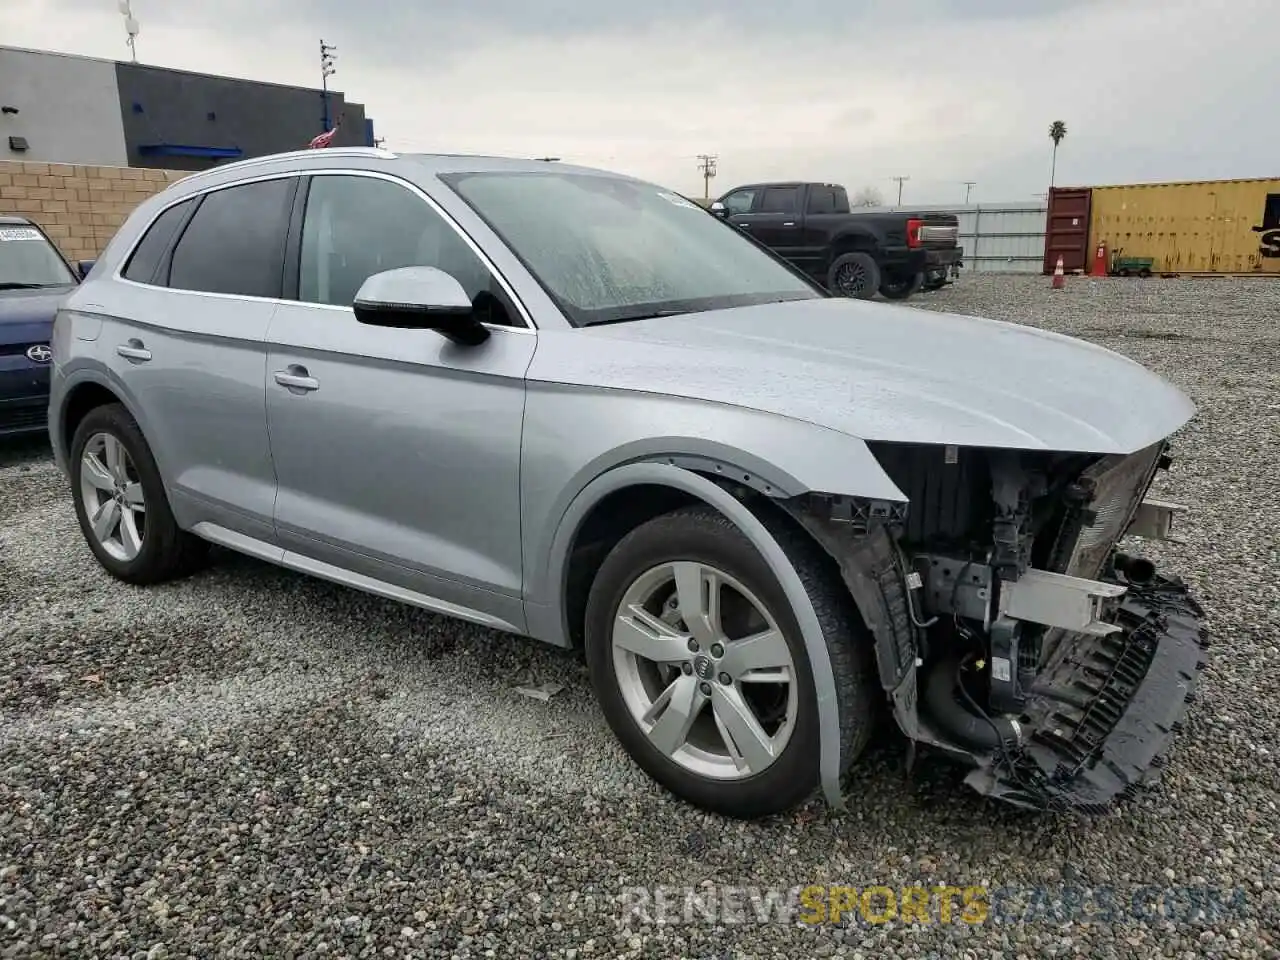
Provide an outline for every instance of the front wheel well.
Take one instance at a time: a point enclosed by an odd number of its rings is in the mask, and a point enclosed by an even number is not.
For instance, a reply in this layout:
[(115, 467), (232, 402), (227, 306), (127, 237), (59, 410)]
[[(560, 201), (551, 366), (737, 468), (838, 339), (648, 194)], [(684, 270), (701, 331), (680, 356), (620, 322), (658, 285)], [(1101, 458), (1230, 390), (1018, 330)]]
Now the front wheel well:
[[(580, 525), (569, 552), (565, 579), (564, 610), (568, 636), (572, 647), (581, 649), (584, 643), (586, 607), (594, 576), (604, 558), (622, 538), (641, 525), (659, 516), (690, 505), (705, 504), (703, 500), (687, 492), (659, 484), (637, 484), (614, 491), (594, 506)], [(816, 560), (841, 583), (838, 564), (804, 525), (769, 497), (746, 487), (735, 487), (732, 492), (758, 518), (789, 529), (811, 544)], [(725, 486), (723, 478), (702, 474), (707, 479)]]
[(580, 525), (569, 552), (565, 581), (565, 616), (571, 645), (577, 649), (583, 646), (587, 600), (596, 571), (607, 554), (628, 533), (652, 519), (685, 506), (702, 502), (697, 497), (675, 488), (656, 484), (639, 484), (625, 487), (610, 493), (595, 504)]
[(64, 405), (61, 417), (61, 441), (64, 454), (69, 452), (72, 439), (78, 426), (90, 412), (98, 407), (121, 402), (119, 398), (108, 388), (94, 382), (85, 382), (74, 387)]

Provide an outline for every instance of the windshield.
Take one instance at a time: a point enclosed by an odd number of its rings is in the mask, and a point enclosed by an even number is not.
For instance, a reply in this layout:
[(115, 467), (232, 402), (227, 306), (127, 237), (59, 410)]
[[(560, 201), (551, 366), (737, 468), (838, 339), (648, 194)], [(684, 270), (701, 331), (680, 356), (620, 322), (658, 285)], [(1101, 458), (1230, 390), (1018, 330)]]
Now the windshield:
[(65, 262), (40, 231), (30, 226), (0, 224), (0, 289), (33, 288), (74, 284), (75, 279)]
[(825, 293), (718, 218), (676, 194), (648, 184), (613, 177), (571, 173), (478, 173), (447, 175), (443, 178), (507, 244), (576, 326), (788, 300), (821, 298)]

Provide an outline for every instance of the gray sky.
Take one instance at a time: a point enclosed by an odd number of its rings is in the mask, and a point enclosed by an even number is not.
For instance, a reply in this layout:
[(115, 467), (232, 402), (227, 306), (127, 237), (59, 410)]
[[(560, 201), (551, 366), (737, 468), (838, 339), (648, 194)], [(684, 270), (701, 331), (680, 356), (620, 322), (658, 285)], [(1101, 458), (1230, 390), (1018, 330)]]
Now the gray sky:
[[(855, 190), (872, 185), (892, 200), (895, 175), (908, 175), (903, 202), (957, 202), (974, 179), (976, 200), (1015, 200), (1045, 191), (1050, 173), (1049, 122), (1061, 118), (1070, 131), (1058, 155), (1058, 185), (1269, 176), (1280, 166), (1274, 53), (1280, 18), (1269, 0), (1227, 0), (1220, 8), (1200, 0), (882, 0), (641, 0), (450, 0), (133, 0), (142, 62), (287, 83), (318, 86), (318, 39), (338, 46), (337, 88), (365, 106), (390, 149), (555, 156), (644, 176), (684, 192), (702, 192), (695, 155), (706, 152), (721, 157), (712, 195), (743, 181), (784, 177), (838, 181)], [(0, 0), (0, 36), (8, 44), (120, 59), (128, 56), (116, 0)]]

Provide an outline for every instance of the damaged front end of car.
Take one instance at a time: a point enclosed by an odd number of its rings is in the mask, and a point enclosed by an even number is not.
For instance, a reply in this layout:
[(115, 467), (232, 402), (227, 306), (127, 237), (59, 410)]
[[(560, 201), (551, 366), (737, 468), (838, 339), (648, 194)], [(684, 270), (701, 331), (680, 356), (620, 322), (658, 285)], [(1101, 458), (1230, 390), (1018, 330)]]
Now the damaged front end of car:
[(979, 792), (1026, 808), (1096, 810), (1156, 776), (1194, 692), (1209, 641), (1201, 609), (1179, 580), (1161, 575), (1149, 561), (1117, 552), (1117, 544), (1126, 534), (1168, 540), (1178, 506), (1145, 498), (1157, 472), (1171, 464), (1164, 440), (1127, 455), (1103, 455), (884, 443), (867, 444), (884, 470), (907, 497), (906, 503), (813, 494), (789, 505), (790, 511), (832, 553), (875, 641), (879, 678), (914, 757), (917, 744), (931, 747), (974, 766), (966, 781)]

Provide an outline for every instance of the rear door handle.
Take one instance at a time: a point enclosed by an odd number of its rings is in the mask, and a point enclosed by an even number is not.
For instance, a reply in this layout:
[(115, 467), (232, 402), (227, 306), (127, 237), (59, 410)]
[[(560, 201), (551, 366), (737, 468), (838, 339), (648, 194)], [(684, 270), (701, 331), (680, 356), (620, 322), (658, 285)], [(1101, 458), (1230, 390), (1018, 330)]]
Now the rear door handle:
[(116, 348), (118, 355), (125, 358), (141, 362), (150, 361), (152, 358), (152, 353), (144, 347), (142, 341), (136, 339), (131, 339), (125, 344), (120, 345)]
[(310, 377), (306, 368), (296, 364), (290, 366), (287, 370), (275, 371), (274, 378), (277, 383), (292, 390), (313, 391), (319, 388), (319, 383), (317, 379)]
[(785, 222), (781, 225), (784, 227), (791, 227), (795, 225), (795, 223), (793, 222)]

